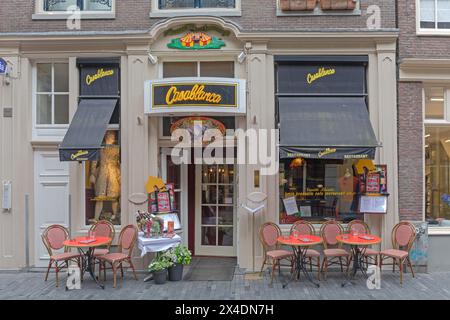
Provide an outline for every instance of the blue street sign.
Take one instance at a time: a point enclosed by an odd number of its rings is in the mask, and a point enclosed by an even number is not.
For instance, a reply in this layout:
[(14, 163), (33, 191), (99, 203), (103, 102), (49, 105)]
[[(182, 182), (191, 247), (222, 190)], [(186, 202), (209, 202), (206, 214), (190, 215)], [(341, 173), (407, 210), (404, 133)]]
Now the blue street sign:
[(2, 58), (0, 58), (0, 75), (3, 75), (7, 73), (7, 70), (8, 66), (6, 61)]

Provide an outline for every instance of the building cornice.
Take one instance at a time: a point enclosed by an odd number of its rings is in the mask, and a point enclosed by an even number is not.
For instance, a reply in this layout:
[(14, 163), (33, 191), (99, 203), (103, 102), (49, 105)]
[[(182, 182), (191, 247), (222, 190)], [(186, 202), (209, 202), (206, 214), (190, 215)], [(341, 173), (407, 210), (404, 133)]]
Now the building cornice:
[(450, 59), (439, 59), (407, 58), (400, 61), (399, 72), (399, 80), (402, 81), (446, 81), (444, 82), (450, 81)]

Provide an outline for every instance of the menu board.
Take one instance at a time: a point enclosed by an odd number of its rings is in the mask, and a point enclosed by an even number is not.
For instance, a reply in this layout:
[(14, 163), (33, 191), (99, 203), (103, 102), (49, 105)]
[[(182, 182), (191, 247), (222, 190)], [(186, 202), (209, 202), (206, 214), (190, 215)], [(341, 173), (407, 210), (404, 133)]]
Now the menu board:
[(372, 213), (383, 214), (387, 213), (387, 198), (389, 197), (382, 195), (384, 196), (361, 196), (360, 201), (360, 212), (363, 213), (368, 213), (368, 214)]

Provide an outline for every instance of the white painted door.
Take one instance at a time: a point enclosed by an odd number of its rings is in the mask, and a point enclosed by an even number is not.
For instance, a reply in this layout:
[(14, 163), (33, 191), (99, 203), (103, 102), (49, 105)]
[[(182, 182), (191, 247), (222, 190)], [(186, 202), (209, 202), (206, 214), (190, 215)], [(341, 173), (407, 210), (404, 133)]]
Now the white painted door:
[(196, 188), (195, 251), (196, 255), (219, 256), (236, 256), (236, 174), (234, 165), (197, 165), (196, 170)]
[(179, 212), (179, 216), (182, 227), (182, 237), (184, 246), (188, 244), (188, 221), (187, 188), (188, 190), (187, 182), (188, 176), (186, 164), (176, 165), (171, 155), (172, 148), (161, 148), (161, 177), (165, 183), (174, 183), (175, 198), (176, 208)]
[(55, 224), (59, 224), (69, 228), (69, 166), (68, 162), (60, 162), (58, 151), (36, 151), (34, 156), (35, 174), (35, 201), (34, 205), (35, 223), (35, 266), (40, 267), (47, 266), (49, 257), (41, 238), (42, 232), (50, 225)]

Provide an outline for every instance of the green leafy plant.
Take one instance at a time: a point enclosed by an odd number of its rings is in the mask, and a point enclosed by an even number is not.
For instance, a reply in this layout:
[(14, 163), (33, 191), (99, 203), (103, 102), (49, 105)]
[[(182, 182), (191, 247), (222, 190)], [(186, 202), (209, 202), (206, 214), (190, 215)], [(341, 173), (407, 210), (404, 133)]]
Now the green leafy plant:
[(163, 256), (156, 258), (155, 258), (149, 266), (149, 272), (156, 272), (164, 270), (169, 268), (174, 264), (169, 260), (163, 254)]
[(169, 250), (165, 253), (166, 258), (174, 264), (188, 265), (190, 264), (192, 259), (192, 255), (190, 251), (186, 246), (180, 245), (176, 247)]

